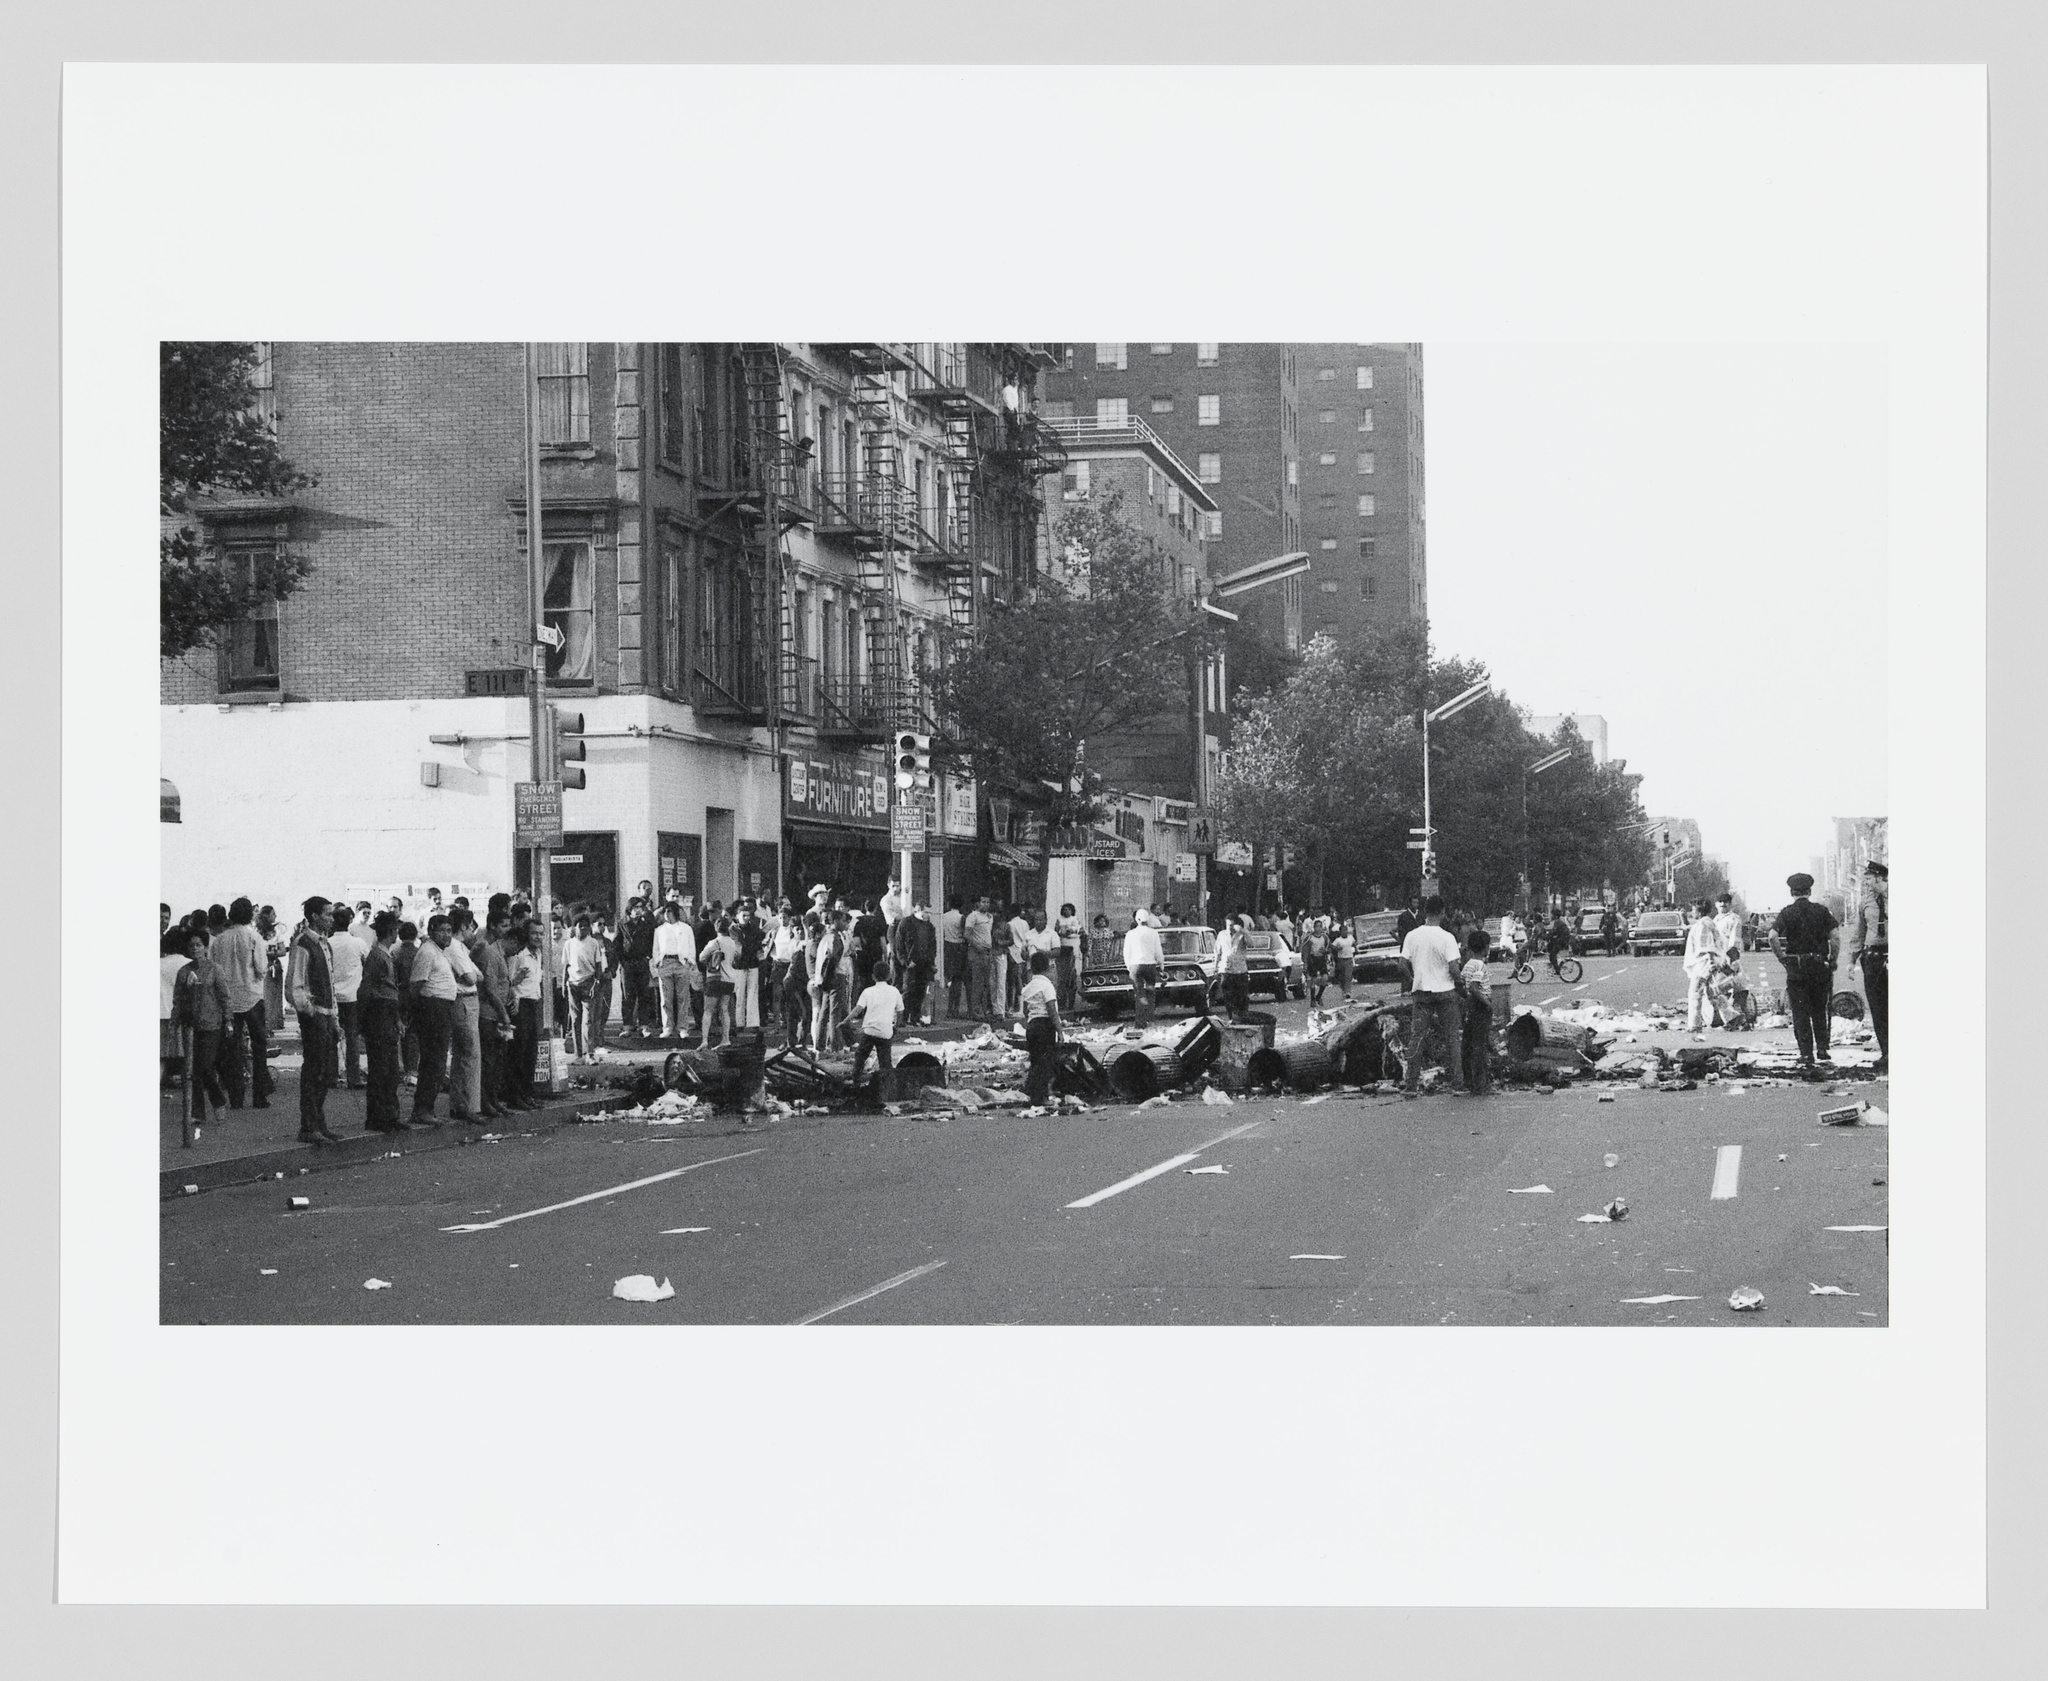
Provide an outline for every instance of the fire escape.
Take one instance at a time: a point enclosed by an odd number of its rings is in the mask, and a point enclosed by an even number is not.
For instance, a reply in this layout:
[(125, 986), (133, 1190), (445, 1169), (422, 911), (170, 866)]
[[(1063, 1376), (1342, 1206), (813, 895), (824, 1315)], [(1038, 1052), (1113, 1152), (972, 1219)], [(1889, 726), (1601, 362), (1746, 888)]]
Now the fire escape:
[(847, 406), (854, 417), (858, 438), (858, 461), (846, 461), (821, 479), (817, 528), (819, 535), (845, 543), (859, 563), (858, 613), (864, 625), (865, 671), (846, 670), (824, 680), (818, 699), (819, 733), (852, 742), (880, 742), (915, 718), (914, 686), (906, 681), (898, 561), (925, 548), (914, 491), (903, 471), (898, 380), (916, 367), (902, 345), (846, 344), (832, 347), (845, 360), (851, 375)]
[(784, 358), (779, 344), (758, 343), (737, 346), (739, 414), (731, 435), (730, 478), (715, 491), (704, 511), (708, 523), (726, 517), (737, 523), (739, 561), (722, 602), (718, 624), (700, 631), (694, 666), (698, 710), (711, 715), (771, 726), (792, 707), (795, 661), (787, 576), (791, 561), (782, 544), (785, 532), (812, 519), (801, 455), (784, 405)]

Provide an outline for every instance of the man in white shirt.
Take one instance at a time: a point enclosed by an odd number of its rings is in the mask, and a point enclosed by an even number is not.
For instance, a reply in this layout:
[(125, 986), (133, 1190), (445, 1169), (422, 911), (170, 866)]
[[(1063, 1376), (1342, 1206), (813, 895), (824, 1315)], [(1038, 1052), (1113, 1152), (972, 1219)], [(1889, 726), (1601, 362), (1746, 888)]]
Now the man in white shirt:
[(685, 1035), (681, 1024), (687, 1021), (696, 970), (696, 945), (693, 927), (684, 919), (680, 902), (672, 901), (663, 908), (663, 918), (653, 931), (652, 968), (660, 999), (663, 1039), (676, 1041)]
[(1158, 931), (1148, 919), (1135, 919), (1125, 938), (1123, 954), (1126, 967), (1132, 978), (1134, 1001), (1134, 1020), (1139, 1027), (1147, 1026), (1152, 1021), (1157, 988), (1163, 965), (1163, 950)]
[(336, 900), (333, 907), (334, 930), (330, 937), (332, 975), (341, 1039), (341, 1071), (348, 1089), (364, 1089), (367, 1084), (363, 1067), (365, 1048), (358, 1008), (358, 995), (367, 949), (351, 928), (354, 912), (346, 904)]
[(1412, 989), (1413, 1006), (1408, 1041), (1403, 1096), (1415, 1098), (1431, 1033), (1440, 1034), (1445, 1048), (1444, 1067), (1462, 1090), (1462, 1006), (1458, 991), (1462, 957), (1456, 937), (1443, 927), (1444, 903), (1440, 896), (1432, 895), (1424, 901), (1425, 922), (1408, 933), (1400, 957), (1403, 972)]
[(879, 1069), (887, 1073), (892, 1067), (892, 1044), (896, 1022), (904, 1007), (904, 997), (890, 981), (891, 969), (887, 958), (883, 958), (875, 966), (872, 980), (855, 1003), (852, 1015), (860, 1024), (851, 1077), (853, 1085), (858, 1086), (869, 1054), (875, 1055)]
[(900, 884), (892, 879), (880, 901), (880, 911), (887, 925), (892, 929), (897, 922), (909, 910), (911, 898), (906, 884)]
[(1714, 917), (1712, 901), (1701, 901), (1695, 918), (1688, 929), (1682, 967), (1688, 979), (1687, 1032), (1701, 1035), (1713, 1020), (1716, 1011), (1713, 992), (1715, 975), (1724, 966), (1726, 947), (1721, 930)]
[(1718, 896), (1718, 909), (1714, 920), (1724, 953), (1739, 956), (1742, 950), (1741, 930), (1743, 920), (1734, 912), (1731, 894), (1724, 892)]
[(268, 1047), (265, 996), (268, 967), (267, 944), (253, 927), (254, 907), (247, 897), (237, 897), (229, 907), (229, 926), (212, 942), (210, 956), (226, 981), (233, 1017), (226, 1068), (226, 1093), (231, 1110), (243, 1107), (246, 1081), (252, 1074), (254, 1107), (266, 1107), (273, 1087), (267, 1061)]

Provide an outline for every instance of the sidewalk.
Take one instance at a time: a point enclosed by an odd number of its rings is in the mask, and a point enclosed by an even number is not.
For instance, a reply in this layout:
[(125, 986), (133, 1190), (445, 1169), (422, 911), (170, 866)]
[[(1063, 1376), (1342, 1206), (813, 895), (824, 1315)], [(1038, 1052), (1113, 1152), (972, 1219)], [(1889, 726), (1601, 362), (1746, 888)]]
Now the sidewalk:
[[(572, 1062), (569, 1090), (536, 1109), (497, 1120), (393, 1134), (366, 1132), (366, 1092), (337, 1085), (328, 1092), (325, 1107), (328, 1128), (344, 1141), (338, 1146), (309, 1145), (298, 1140), (300, 1052), (294, 1024), (272, 1042), (271, 1068), (273, 1091), (267, 1107), (231, 1109), (208, 1120), (191, 1149), (182, 1144), (182, 1091), (160, 1092), (160, 1196), (169, 1197), (259, 1178), (350, 1165), (395, 1151), (410, 1154), (466, 1145), (490, 1133), (522, 1132), (557, 1125), (579, 1111), (630, 1100), (608, 1083), (618, 1071), (646, 1065), (658, 1073), (675, 1045), (610, 1033), (607, 1058), (600, 1063)], [(979, 1024), (944, 1020), (914, 1031), (929, 1043), (968, 1036)], [(401, 1090), (401, 1113), (410, 1116), (413, 1092)], [(781, 1048), (780, 1032), (770, 1027), (769, 1051)], [(436, 1109), (446, 1114), (445, 1094)]]

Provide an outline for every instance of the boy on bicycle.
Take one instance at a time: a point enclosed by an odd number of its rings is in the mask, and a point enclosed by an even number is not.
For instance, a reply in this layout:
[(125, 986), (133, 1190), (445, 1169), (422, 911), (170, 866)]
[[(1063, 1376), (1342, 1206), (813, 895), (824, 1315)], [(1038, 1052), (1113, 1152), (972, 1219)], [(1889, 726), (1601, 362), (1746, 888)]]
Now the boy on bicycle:
[(1546, 935), (1546, 949), (1548, 961), (1553, 974), (1558, 974), (1560, 953), (1570, 951), (1570, 932), (1565, 918), (1561, 911), (1554, 916)]

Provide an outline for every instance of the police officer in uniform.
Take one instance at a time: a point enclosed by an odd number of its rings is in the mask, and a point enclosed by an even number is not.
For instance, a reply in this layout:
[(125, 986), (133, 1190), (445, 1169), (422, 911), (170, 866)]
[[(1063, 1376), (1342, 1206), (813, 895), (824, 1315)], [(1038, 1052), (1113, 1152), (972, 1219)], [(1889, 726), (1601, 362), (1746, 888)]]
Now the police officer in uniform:
[(1871, 1022), (1879, 1044), (1880, 1056), (1874, 1072), (1888, 1073), (1888, 866), (1873, 859), (1866, 866), (1864, 890), (1851, 931), (1848, 955), (1852, 961), (1860, 963)]
[(1831, 986), (1839, 951), (1838, 925), (1831, 911), (1810, 899), (1813, 877), (1801, 871), (1786, 879), (1793, 900), (1779, 912), (1773, 926), (1770, 945), (1785, 970), (1787, 998), (1799, 1051), (1800, 1071), (1813, 1074), (1819, 1065), (1832, 1065), (1829, 1052)]

